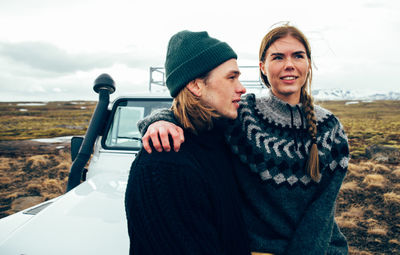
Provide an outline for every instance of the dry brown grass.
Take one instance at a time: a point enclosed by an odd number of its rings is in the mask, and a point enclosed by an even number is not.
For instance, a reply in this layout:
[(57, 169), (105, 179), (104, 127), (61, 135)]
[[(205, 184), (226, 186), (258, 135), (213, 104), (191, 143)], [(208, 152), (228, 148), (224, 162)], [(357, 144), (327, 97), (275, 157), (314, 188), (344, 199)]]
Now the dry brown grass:
[(400, 240), (396, 239), (392, 239), (388, 241), (390, 242), (388, 243), (399, 245), (400, 247)]
[(48, 162), (49, 156), (47, 155), (35, 155), (30, 157), (26, 160), (27, 164), (30, 164), (31, 166), (44, 167)]
[(367, 232), (368, 234), (373, 235), (382, 236), (386, 236), (388, 232), (388, 227), (384, 224), (378, 222), (377, 220), (371, 219), (371, 220), (369, 223), (368, 221), (369, 225)]
[(0, 176), (0, 185), (4, 185), (7, 186), (13, 182), (11, 179), (11, 178), (4, 176)]
[(359, 218), (363, 217), (365, 210), (366, 209), (360, 206), (352, 206), (347, 212), (343, 212), (341, 215), (344, 217), (350, 217)]
[(26, 189), (27, 189), (28, 194), (34, 196), (39, 196), (41, 194), (42, 186), (39, 184), (35, 183), (31, 183), (29, 184), (28, 184)]
[(339, 216), (335, 218), (338, 224), (341, 228), (345, 228), (352, 229), (359, 228), (358, 223), (359, 223), (361, 218), (363, 217), (365, 210), (363, 207), (357, 206), (353, 206), (347, 211), (342, 212)]
[(371, 218), (366, 221), (367, 222), (368, 228), (367, 232), (368, 234), (385, 236), (387, 234), (388, 230), (388, 228), (386, 224), (379, 221), (379, 220), (372, 218)]
[(5, 158), (0, 158), (0, 170), (5, 170), (9, 169), (10, 165), (9, 166), (10, 160), (11, 159)]
[(337, 201), (336, 221), (347, 238), (349, 243), (349, 254), (400, 254), (400, 244), (396, 241), (400, 235), (400, 173), (399, 166), (394, 165), (377, 163), (373, 161), (365, 161), (357, 162), (353, 161), (349, 164), (348, 173), (340, 190)]
[(26, 192), (13, 192), (15, 193), (2, 192), (1, 194), (0, 192), (0, 197), (6, 200), (13, 200), (17, 198)]
[(65, 170), (69, 171), (69, 169), (71, 165), (71, 163), (66, 161), (61, 161), (55, 168), (59, 169), (60, 170)]
[(369, 174), (367, 175), (366, 175), (363, 181), (364, 184), (366, 184), (366, 188), (377, 188), (381, 189), (385, 188), (387, 181), (387, 180), (383, 175), (379, 174)]
[(342, 184), (340, 191), (343, 192), (358, 192), (362, 190), (361, 187), (359, 187), (358, 183), (355, 181), (349, 181), (351, 182), (346, 182)]
[(374, 226), (376, 227), (369, 228), (367, 232), (369, 234), (373, 235), (386, 236), (388, 231), (387, 227)]
[(25, 170), (28, 171), (39, 171), (44, 168), (48, 166), (50, 162), (49, 160), (49, 156), (47, 155), (36, 155), (29, 157), (26, 161), (26, 166)]
[(63, 190), (62, 184), (59, 180), (51, 179), (45, 179), (42, 183), (42, 191), (44, 191), (50, 194), (62, 194)]
[[(71, 163), (68, 145), (59, 150), (55, 148), (57, 145), (37, 148), (39, 153), (36, 156), (31, 154), (36, 148), (30, 143), (24, 140), (23, 145), (28, 145), (28, 149), (24, 146), (20, 147), (23, 151), (17, 156), (0, 156), (0, 218), (14, 213), (35, 205), (40, 202), (48, 200), (58, 196), (64, 193)], [(26, 157), (21, 153), (27, 153)]]
[(398, 168), (394, 170), (393, 169), (392, 173), (395, 177), (400, 178), (400, 168)]
[(397, 183), (393, 185), (393, 190), (398, 191), (400, 191), (400, 183)]
[(349, 247), (349, 255), (374, 255), (374, 253), (366, 251), (361, 251), (354, 247)]
[(366, 170), (370, 171), (375, 167), (376, 163), (369, 161), (365, 161), (361, 162), (358, 164), (360, 168), (362, 168)]
[(390, 193), (386, 193), (382, 196), (384, 197), (384, 201), (385, 203), (395, 205), (400, 206), (400, 195), (394, 192), (388, 192)]
[(369, 169), (364, 166), (357, 164), (355, 164), (349, 163), (348, 170), (348, 176), (360, 177), (365, 176), (365, 171), (369, 171), (367, 170)]
[(338, 217), (337, 219), (336, 217), (337, 224), (338, 224), (340, 228), (355, 229), (359, 228), (357, 224), (357, 221), (351, 218), (342, 218)]
[(391, 172), (391, 170), (388, 166), (380, 164), (377, 164), (373, 167), (372, 171), (373, 169), (373, 173), (374, 172), (382, 174), (386, 174)]

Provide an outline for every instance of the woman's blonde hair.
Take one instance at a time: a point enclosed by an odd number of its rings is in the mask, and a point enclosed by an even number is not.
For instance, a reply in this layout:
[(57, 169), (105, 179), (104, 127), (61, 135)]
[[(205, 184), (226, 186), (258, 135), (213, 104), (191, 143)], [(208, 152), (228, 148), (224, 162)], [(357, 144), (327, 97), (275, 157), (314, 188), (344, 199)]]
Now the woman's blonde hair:
[[(184, 129), (190, 130), (192, 132), (196, 134), (199, 132), (206, 130), (209, 130), (213, 128), (213, 119), (220, 117), (220, 115), (212, 108), (206, 105), (201, 102), (199, 97), (195, 95), (186, 87), (184, 87), (173, 100), (172, 110), (176, 119), (180, 122)], [(208, 74), (207, 74), (197, 79), (202, 79), (205, 84), (207, 85)]]
[[(259, 61), (264, 62), (266, 57), (266, 53), (269, 47), (276, 41), (281, 38), (288, 36), (288, 35), (293, 37), (304, 45), (310, 65), (310, 69), (305, 83), (301, 89), (300, 101), (303, 105), (303, 109), (305, 113), (307, 122), (307, 129), (311, 137), (312, 141), (309, 157), (306, 164), (306, 168), (308, 173), (313, 180), (318, 181), (320, 177), (318, 152), (317, 143), (317, 131), (316, 120), (313, 101), (311, 94), (312, 69), (311, 60), (311, 47), (306, 37), (300, 30), (293, 26), (286, 24), (274, 28), (264, 36), (260, 46), (259, 55)], [(260, 70), (260, 75), (263, 82), (269, 89), (271, 86), (266, 75)]]

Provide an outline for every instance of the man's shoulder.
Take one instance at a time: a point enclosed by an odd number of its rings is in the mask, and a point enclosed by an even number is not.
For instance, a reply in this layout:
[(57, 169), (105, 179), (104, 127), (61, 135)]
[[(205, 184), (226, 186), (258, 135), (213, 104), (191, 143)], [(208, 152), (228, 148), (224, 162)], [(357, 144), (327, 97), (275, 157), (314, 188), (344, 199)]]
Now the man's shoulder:
[(154, 182), (162, 181), (171, 185), (180, 185), (180, 183), (203, 183), (207, 178), (199, 160), (186, 150), (182, 146), (179, 152), (172, 151), (168, 152), (158, 152), (154, 151), (150, 154), (142, 149), (137, 156), (134, 161), (131, 168), (131, 174), (137, 178)]
[(182, 145), (182, 147), (178, 152), (174, 152), (172, 148), (169, 152), (165, 151), (159, 152), (154, 149), (153, 147), (152, 151), (153, 152), (149, 154), (146, 150), (142, 149), (139, 152), (136, 158), (135, 157), (135, 161), (140, 161), (141, 164), (155, 164), (159, 162), (166, 163), (171, 163), (178, 164), (186, 162), (189, 157), (191, 156), (186, 149)]
[(185, 138), (185, 142), (181, 146), (179, 151), (175, 152), (172, 147), (169, 152), (165, 151), (159, 152), (152, 148), (152, 153), (147, 153), (147, 151), (142, 148), (135, 159), (135, 164), (138, 164), (142, 166), (153, 166), (157, 165), (170, 166), (176, 166), (193, 167), (197, 166), (196, 161), (197, 161), (195, 153), (196, 149), (196, 144), (192, 142)]

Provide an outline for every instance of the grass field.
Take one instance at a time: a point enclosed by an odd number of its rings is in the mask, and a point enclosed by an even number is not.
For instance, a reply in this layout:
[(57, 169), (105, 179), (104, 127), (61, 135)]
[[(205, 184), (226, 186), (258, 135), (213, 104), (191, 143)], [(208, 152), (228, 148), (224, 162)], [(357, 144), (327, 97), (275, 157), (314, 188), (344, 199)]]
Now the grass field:
[[(36, 105), (32, 105), (21, 103), (8, 103), (0, 102), (0, 140), (20, 140), (45, 137), (53, 137), (71, 135), (79, 135), (84, 134), (95, 106), (96, 102), (84, 102), (50, 102)], [(353, 159), (365, 158), (365, 149), (369, 146), (375, 144), (390, 146), (400, 149), (400, 101), (385, 101), (361, 102), (348, 104), (344, 101), (322, 101), (316, 103), (331, 111), (339, 118), (343, 125), (348, 136), (351, 151), (351, 155)]]
[[(349, 139), (351, 159), (348, 171), (337, 200), (336, 219), (342, 231), (348, 239), (350, 250), (349, 254), (356, 255), (389, 254), (400, 254), (400, 164), (376, 162), (366, 157), (366, 148), (372, 145), (382, 145), (400, 149), (400, 101), (385, 101), (349, 103), (341, 101), (316, 102), (333, 112), (343, 124)], [(2, 152), (0, 147), (0, 218), (11, 214), (38, 203), (60, 195), (64, 192), (71, 163), (68, 145), (61, 149), (33, 146), (23, 144), (26, 139), (84, 134), (95, 106), (95, 102), (50, 102), (35, 105), (20, 103), (0, 103), (0, 144), (5, 144)], [(12, 144), (21, 146), (11, 152)]]
[(0, 133), (0, 140), (20, 140), (36, 138), (84, 134), (86, 130), (93, 112), (96, 102), (59, 102), (37, 103), (11, 103), (0, 102), (0, 127), (2, 131)]
[(316, 102), (320, 105), (328, 109), (338, 117), (343, 125), (348, 136), (349, 140), (351, 155), (353, 159), (365, 158), (365, 148), (374, 144), (383, 145), (393, 147), (400, 149), (400, 101), (387, 101), (361, 102), (354, 104), (348, 104), (344, 101), (328, 101), (324, 102)]

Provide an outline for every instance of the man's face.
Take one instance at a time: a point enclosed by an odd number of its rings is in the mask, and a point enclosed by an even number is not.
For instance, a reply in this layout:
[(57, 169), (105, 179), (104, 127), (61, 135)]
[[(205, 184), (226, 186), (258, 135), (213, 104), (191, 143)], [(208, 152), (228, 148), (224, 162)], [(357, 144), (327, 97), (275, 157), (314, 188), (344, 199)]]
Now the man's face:
[(204, 86), (202, 86), (202, 93), (200, 99), (203, 102), (213, 108), (223, 117), (231, 119), (235, 119), (237, 116), (237, 110), (239, 106), (238, 102), (240, 101), (241, 95), (247, 91), (239, 81), (240, 72), (237, 63), (236, 59), (230, 59), (212, 70)]

